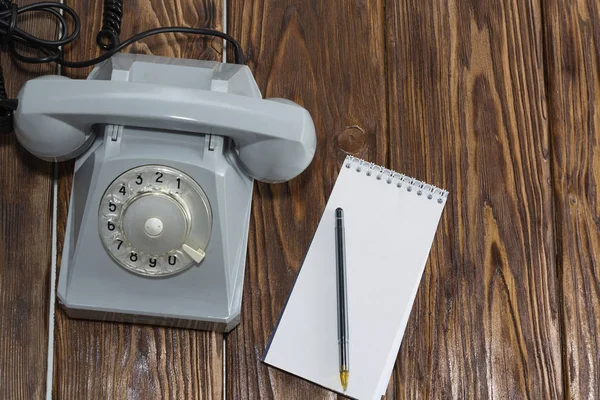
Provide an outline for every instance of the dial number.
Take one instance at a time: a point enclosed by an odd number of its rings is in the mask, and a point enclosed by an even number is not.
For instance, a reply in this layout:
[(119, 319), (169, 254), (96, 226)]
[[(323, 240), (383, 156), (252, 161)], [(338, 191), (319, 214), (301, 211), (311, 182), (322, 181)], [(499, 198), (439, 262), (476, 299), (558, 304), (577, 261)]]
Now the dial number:
[(115, 239), (110, 240), (108, 247), (109, 251), (115, 256), (121, 257), (125, 257), (126, 258), (129, 253), (130, 249), (128, 249), (126, 244), (123, 239), (117, 238), (113, 238)]
[(141, 185), (143, 183), (143, 179), (141, 174), (137, 175), (135, 182), (137, 185)]
[(119, 188), (119, 193), (123, 194), (121, 195), (126, 195), (126, 190), (125, 185), (122, 185), (120, 189)]
[(164, 183), (162, 179), (164, 175), (160, 172), (156, 172), (157, 177), (155, 181), (155, 182), (160, 183)]
[(130, 261), (135, 262), (137, 262), (138, 258), (138, 257), (137, 253), (133, 252), (131, 252), (129, 257)]

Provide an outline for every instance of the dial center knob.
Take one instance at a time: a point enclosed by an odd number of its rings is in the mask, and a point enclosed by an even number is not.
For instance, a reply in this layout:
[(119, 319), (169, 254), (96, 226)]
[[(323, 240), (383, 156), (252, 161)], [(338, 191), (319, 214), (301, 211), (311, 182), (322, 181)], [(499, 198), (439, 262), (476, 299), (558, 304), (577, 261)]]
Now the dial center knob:
[(163, 225), (162, 221), (158, 218), (154, 217), (150, 217), (152, 218), (147, 219), (145, 223), (144, 227), (146, 234), (152, 237), (154, 237), (158, 236), (162, 233), (163, 229)]
[(168, 253), (181, 247), (185, 241), (188, 231), (189, 219), (181, 204), (170, 196), (160, 193), (150, 193), (138, 197), (128, 204), (123, 211), (123, 232), (131, 244), (137, 249), (147, 254), (154, 254), (158, 255)]

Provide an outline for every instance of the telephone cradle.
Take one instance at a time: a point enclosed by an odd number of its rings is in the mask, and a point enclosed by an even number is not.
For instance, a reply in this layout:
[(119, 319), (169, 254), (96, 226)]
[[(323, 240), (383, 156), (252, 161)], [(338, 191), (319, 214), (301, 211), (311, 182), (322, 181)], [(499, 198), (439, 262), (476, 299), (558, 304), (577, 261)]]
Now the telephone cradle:
[(15, 132), (22, 145), (37, 157), (52, 161), (75, 159), (73, 184), (57, 290), (59, 300), (68, 315), (75, 318), (142, 323), (227, 332), (239, 323), (254, 179), (272, 184), (292, 179), (308, 167), (314, 156), (316, 137), (312, 119), (304, 108), (286, 99), (263, 99), (249, 68), (243, 65), (142, 55), (117, 54), (96, 67), (86, 80), (73, 80), (60, 76), (45, 76), (28, 81), (19, 94), (19, 106), (14, 117)]

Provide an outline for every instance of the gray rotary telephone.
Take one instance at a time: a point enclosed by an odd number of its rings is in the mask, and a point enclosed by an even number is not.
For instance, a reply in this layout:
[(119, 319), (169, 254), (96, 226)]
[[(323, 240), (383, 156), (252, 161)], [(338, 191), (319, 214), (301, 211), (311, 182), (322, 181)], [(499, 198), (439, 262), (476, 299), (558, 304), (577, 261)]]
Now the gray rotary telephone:
[(14, 120), (15, 131), (21, 144), (40, 159), (59, 161), (77, 157), (57, 294), (69, 317), (136, 322), (222, 331), (229, 331), (239, 323), (253, 183), (253, 179), (265, 182), (283, 182), (300, 174), (312, 161), (316, 145), (315, 129), (309, 113), (297, 104), (285, 99), (263, 99), (248, 66), (141, 55), (117, 54), (93, 70), (87, 80), (72, 80), (59, 76), (44, 76), (27, 82), (19, 94)]

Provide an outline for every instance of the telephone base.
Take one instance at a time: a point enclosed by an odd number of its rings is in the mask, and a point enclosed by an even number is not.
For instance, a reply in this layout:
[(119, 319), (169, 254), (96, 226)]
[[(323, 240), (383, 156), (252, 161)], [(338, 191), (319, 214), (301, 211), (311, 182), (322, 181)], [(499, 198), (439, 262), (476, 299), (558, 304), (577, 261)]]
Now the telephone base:
[[(193, 133), (128, 125), (96, 125), (95, 140), (76, 161), (57, 292), (58, 298), (67, 315), (72, 318), (134, 323), (226, 332), (239, 325), (253, 186), (253, 180), (239, 163), (237, 149), (228, 137), (211, 134), (211, 127), (206, 128), (207, 133)], [(247, 66), (139, 55), (118, 54), (95, 69), (88, 79), (120, 81), (194, 87), (199, 90), (259, 98), (260, 93)], [(208, 212), (202, 220), (197, 203), (189, 202), (195, 186), (204, 193)], [(192, 233), (199, 221), (210, 227), (200, 232), (210, 236), (203, 246), (193, 243)], [(154, 240), (146, 230), (143, 221), (154, 223), (158, 220), (160, 224), (150, 226), (159, 239)], [(187, 247), (204, 255), (201, 259), (185, 255)], [(149, 199), (157, 199), (149, 206), (135, 206)], [(115, 202), (124, 210), (122, 217), (117, 216)], [(170, 244), (167, 251), (156, 250), (165, 243)], [(142, 223), (135, 221), (136, 215), (143, 215)], [(143, 240), (149, 241), (145, 251), (137, 243), (145, 245)], [(129, 176), (128, 171), (142, 171)]]

